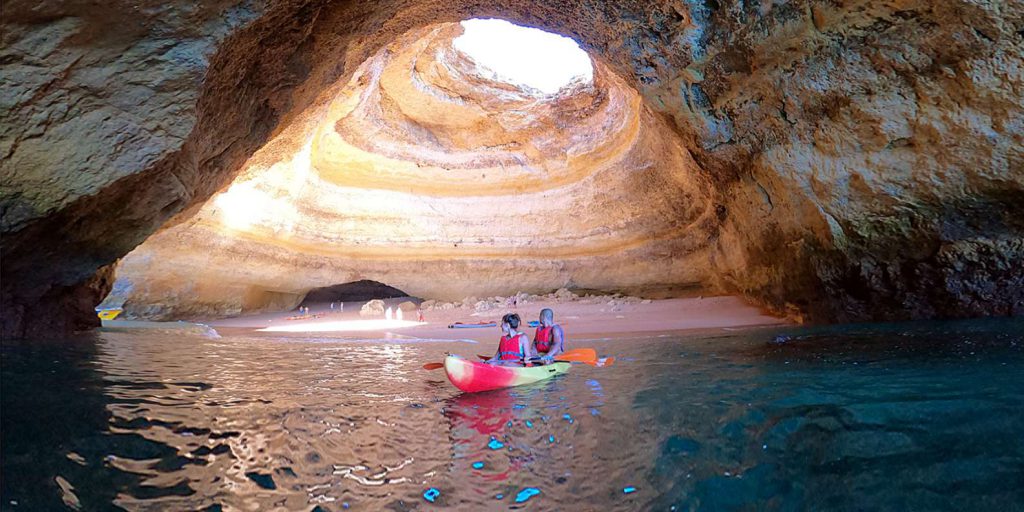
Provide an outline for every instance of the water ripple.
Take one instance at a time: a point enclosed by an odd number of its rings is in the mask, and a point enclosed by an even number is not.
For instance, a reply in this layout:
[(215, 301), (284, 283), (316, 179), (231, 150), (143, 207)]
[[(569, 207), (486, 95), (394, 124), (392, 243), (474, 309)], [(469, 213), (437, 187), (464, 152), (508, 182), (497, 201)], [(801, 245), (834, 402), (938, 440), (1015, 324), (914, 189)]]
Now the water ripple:
[(458, 393), (440, 374), (419, 369), (423, 362), (440, 360), (446, 352), (470, 354), (479, 349), (464, 343), (415, 340), (339, 340), (327, 338), (181, 338), (162, 333), (112, 333), (63, 345), (3, 347), (3, 510), (77, 509), (176, 510), (406, 510), (430, 505), (470, 510), (525, 506), (533, 510), (803, 510), (923, 509), (932, 510), (1007, 510), (1024, 502), (1022, 486), (1009, 485), (1024, 475), (1024, 378), (1024, 343), (1020, 321), (989, 321), (733, 331), (697, 336), (590, 340), (600, 352), (618, 357), (610, 368), (575, 367), (566, 375), (539, 384), (475, 395)]

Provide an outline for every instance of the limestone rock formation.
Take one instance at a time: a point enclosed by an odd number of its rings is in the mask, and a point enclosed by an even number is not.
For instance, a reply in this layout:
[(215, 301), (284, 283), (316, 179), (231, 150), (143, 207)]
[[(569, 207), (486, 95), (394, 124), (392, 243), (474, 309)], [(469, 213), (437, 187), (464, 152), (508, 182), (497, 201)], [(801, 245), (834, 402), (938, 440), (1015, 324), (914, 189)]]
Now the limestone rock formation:
[[(224, 295), (216, 286), (234, 282), (239, 293), (301, 293), (305, 289), (365, 278), (434, 291), (437, 296), (510, 294), (508, 275), (522, 275), (522, 290), (563, 284), (652, 289), (665, 282), (710, 291), (737, 291), (780, 312), (824, 320), (1018, 314), (1024, 310), (1024, 187), (1022, 58), (1024, 1), (879, 0), (746, 2), (681, 0), (557, 3), (522, 0), (494, 6), (466, 0), (354, 3), (309, 0), (185, 2), (41, 3), (13, 1), (4, 4), (0, 122), (0, 204), (2, 332), (7, 336), (67, 330), (90, 324), (91, 306), (109, 286), (110, 265), (138, 246), (193, 248), (199, 256), (167, 278), (210, 285), (212, 303)], [(593, 56), (598, 73), (595, 87), (532, 117), (570, 125), (562, 114), (587, 110), (583, 161), (551, 156), (581, 146), (564, 137), (553, 146), (535, 129), (520, 141), (514, 119), (494, 113), (516, 101), (509, 90), (484, 99), (481, 81), (443, 92), (429, 84), (457, 84), (466, 64), (446, 50), (446, 23), (490, 15), (574, 37)], [(228, 233), (218, 227), (216, 192), (239, 199), (269, 196), (268, 206), (299, 205), (297, 212), (344, 223), (327, 230), (298, 223), (283, 237), (284, 223), (261, 221)], [(487, 228), (494, 219), (532, 214), (531, 205), (579, 215), (554, 226), (527, 225), (518, 237)], [(369, 223), (382, 201), (404, 196), (425, 197), (421, 207)], [(468, 210), (484, 220), (459, 224), (468, 235), (441, 251), (446, 234), (433, 229), (461, 219)], [(469, 95), (465, 107), (437, 112), (445, 100), (414, 102), (430, 91)], [(284, 177), (304, 157), (317, 172), (287, 183), (273, 182), (274, 166)], [(581, 195), (545, 201), (544, 180)], [(300, 268), (308, 278), (279, 285), (256, 274), (287, 276)], [(394, 228), (395, 244), (374, 236), (373, 225)], [(582, 227), (579, 241), (541, 237)], [(474, 141), (522, 145), (480, 152)], [(483, 168), (481, 186), (466, 191), (464, 180)], [(295, 213), (288, 209), (263, 212), (273, 220)], [(398, 255), (417, 271), (407, 274), (392, 258)], [(188, 308), (177, 291), (169, 308)], [(494, 201), (521, 194), (534, 199)], [(424, 122), (445, 112), (444, 122)]]
[(152, 236), (122, 261), (118, 271), (134, 290), (125, 307), (128, 313), (158, 302), (168, 315), (189, 316), (199, 303), (211, 308), (255, 310), (237, 303), (249, 294), (299, 294), (324, 283), (369, 279), (390, 284), (414, 296), (454, 300), (470, 294), (484, 296), (521, 290), (540, 293), (565, 284), (598, 289), (641, 289), (649, 283), (685, 287), (707, 281), (708, 226), (717, 224), (708, 183), (677, 139), (663, 137), (671, 129), (641, 104), (638, 93), (598, 63), (593, 83), (575, 83), (554, 96), (542, 96), (492, 79), (451, 43), (463, 31), (458, 24), (438, 24), (404, 35), (363, 63), (329, 103), (311, 108), (254, 155), (235, 182), (187, 220)]
[(779, 309), (832, 320), (890, 319), (1022, 314), (1024, 309), (1024, 133), (1024, 102), (1022, 97), (1024, 2), (884, 2), (861, 1), (836, 3), (799, 3), (750, 9), (731, 8), (710, 13), (715, 35), (707, 35), (709, 53), (691, 64), (705, 79), (690, 90), (704, 124), (679, 122), (678, 126), (698, 136), (714, 120), (729, 128), (728, 140), (721, 145), (703, 136), (705, 153), (697, 157), (710, 172), (727, 164), (736, 179), (724, 189), (727, 223), (722, 232), (718, 263), (724, 283)]
[(406, 292), (374, 281), (366, 280), (361, 280), (353, 282), (338, 284), (314, 289), (307, 292), (302, 302), (303, 305), (324, 304), (338, 302), (365, 301), (377, 298), (392, 298), (409, 296)]
[(362, 306), (359, 313), (362, 316), (383, 316), (385, 313), (385, 303), (381, 300), (375, 299), (370, 301), (369, 301)]

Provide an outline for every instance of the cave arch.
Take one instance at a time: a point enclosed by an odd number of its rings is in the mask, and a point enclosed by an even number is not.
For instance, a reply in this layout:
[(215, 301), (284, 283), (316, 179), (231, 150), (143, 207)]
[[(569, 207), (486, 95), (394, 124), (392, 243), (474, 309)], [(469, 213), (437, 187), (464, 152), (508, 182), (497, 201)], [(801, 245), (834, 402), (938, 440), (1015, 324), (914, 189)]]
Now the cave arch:
[[(1006, 66), (1020, 65), (1017, 31), (995, 7), (958, 2), (908, 13), (886, 5), (867, 13), (848, 6), (819, 3), (752, 6), (744, 2), (618, 2), (557, 5), (536, 1), (488, 6), (465, 0), (351, 4), (322, 1), (286, 1), (260, 5), (221, 3), (193, 7), (172, 4), (159, 15), (139, 16), (128, 2), (101, 11), (79, 4), (9, 5), (2, 22), (10, 40), (3, 66), (32, 63), (40, 73), (10, 73), (16, 104), (3, 106), (14, 130), (5, 140), (0, 302), (5, 337), (70, 330), (90, 324), (91, 308), (111, 286), (112, 264), (160, 228), (187, 222), (195, 208), (229, 183), (244, 162), (298, 113), (329, 98), (330, 89), (396, 36), (432, 23), (493, 16), (569, 36), (638, 91), (645, 106), (671, 122), (666, 134), (682, 141), (713, 186), (718, 220), (708, 221), (716, 251), (712, 258), (718, 284), (775, 309), (828, 320), (1005, 314), (1020, 311), (1024, 298), (1019, 225), (1012, 218), (1022, 190), (1017, 120), (1024, 101), (1001, 77)], [(994, 119), (992, 125), (964, 131), (950, 104), (971, 113), (961, 120)], [(908, 49), (910, 59), (877, 53), (879, 47)], [(995, 77), (986, 83), (958, 80), (959, 74)], [(949, 211), (949, 205), (972, 205), (968, 212)], [(76, 116), (53, 115), (74, 104)], [(25, 77), (54, 76), (54, 80), (36, 83)], [(47, 44), (32, 46), (42, 33)], [(110, 31), (111, 23), (131, 29)]]
[[(38, 183), (26, 180), (24, 190), (5, 190), (3, 235), (2, 332), (10, 336), (65, 332), (98, 324), (90, 309), (108, 293), (113, 281), (113, 263), (161, 228), (189, 221), (190, 213), (231, 181), (245, 161), (280, 127), (291, 122), (294, 114), (331, 97), (332, 88), (375, 52), (400, 35), (428, 24), (475, 18), (496, 18), (570, 36), (593, 55), (616, 54), (608, 65), (627, 72), (628, 55), (612, 34), (622, 16), (636, 17), (648, 10), (646, 4), (615, 7), (597, 17), (581, 15), (580, 7), (566, 8), (538, 2), (485, 6), (466, 0), (428, 1), (412, 5), (397, 1), (358, 5), (322, 1), (274, 3), (258, 9), (238, 5), (225, 13), (209, 7), (160, 25), (160, 35), (143, 30), (120, 34), (105, 29), (118, 16), (130, 18), (131, 8), (98, 12), (76, 5), (6, 10), (4, 23), (14, 28), (11, 38), (29, 40), (37, 30), (47, 29), (62, 18), (76, 21), (69, 33), (88, 34), (97, 49), (109, 45), (106, 55), (95, 55), (91, 70), (133, 65), (123, 61), (124, 40), (177, 37), (195, 47), (185, 51), (209, 54), (199, 60), (181, 60), (171, 69), (181, 80), (179, 89), (158, 90), (145, 111), (156, 117), (162, 105), (195, 102), (181, 117), (183, 129), (174, 137), (158, 141), (142, 140), (129, 149), (151, 156), (131, 166), (127, 174), (113, 175), (99, 171), (111, 163), (111, 156), (87, 159), (101, 178), (83, 193), (53, 193), (65, 200), (55, 205), (35, 206), (24, 202)], [(227, 16), (214, 34), (194, 34), (199, 19), (215, 20)], [(92, 126), (96, 137), (115, 139), (120, 128), (112, 125)], [(127, 119), (138, 116), (138, 112), (110, 109), (105, 115)], [(104, 84), (115, 91), (122, 86), (112, 80)], [(98, 146), (91, 151), (103, 156), (107, 150)], [(21, 114), (30, 117), (34, 108), (30, 105)], [(105, 112), (103, 105), (92, 105), (94, 112)]]
[(232, 185), (195, 211), (188, 222), (165, 228), (126, 256), (118, 269), (122, 279), (136, 283), (134, 302), (175, 303), (186, 309), (199, 288), (208, 292), (203, 302), (237, 310), (239, 287), (298, 291), (356, 276), (374, 276), (419, 297), (457, 302), (467, 297), (539, 293), (565, 287), (643, 291), (656, 285), (659, 290), (708, 288), (707, 235), (717, 216), (709, 201), (710, 185), (679, 141), (665, 135), (670, 127), (642, 103), (639, 93), (604, 65), (581, 53), (591, 71), (588, 79), (573, 79), (550, 94), (494, 76), (457, 43), (466, 33), (463, 23), (435, 23), (404, 33), (358, 66), (347, 81), (335, 85), (325, 101), (300, 113), (252, 156)]
[(363, 302), (378, 299), (387, 299), (405, 297), (409, 297), (408, 293), (380, 282), (364, 279), (361, 280), (315, 288), (307, 292), (299, 306), (307, 306), (338, 302)]

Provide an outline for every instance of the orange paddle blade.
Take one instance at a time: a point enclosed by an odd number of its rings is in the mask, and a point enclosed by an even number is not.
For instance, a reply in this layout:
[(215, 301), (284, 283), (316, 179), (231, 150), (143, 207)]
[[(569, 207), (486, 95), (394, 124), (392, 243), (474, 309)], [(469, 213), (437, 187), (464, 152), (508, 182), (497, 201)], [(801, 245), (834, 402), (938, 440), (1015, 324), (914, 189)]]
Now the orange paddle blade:
[(597, 354), (595, 349), (591, 348), (581, 348), (567, 351), (554, 357), (555, 361), (578, 362), (583, 362), (585, 363), (597, 361)]
[(605, 358), (601, 358), (595, 361), (584, 361), (585, 364), (596, 367), (603, 367), (610, 366), (614, 363), (615, 359), (614, 357), (607, 357)]
[(439, 369), (444, 367), (444, 363), (425, 363), (422, 368), (426, 370), (432, 370)]

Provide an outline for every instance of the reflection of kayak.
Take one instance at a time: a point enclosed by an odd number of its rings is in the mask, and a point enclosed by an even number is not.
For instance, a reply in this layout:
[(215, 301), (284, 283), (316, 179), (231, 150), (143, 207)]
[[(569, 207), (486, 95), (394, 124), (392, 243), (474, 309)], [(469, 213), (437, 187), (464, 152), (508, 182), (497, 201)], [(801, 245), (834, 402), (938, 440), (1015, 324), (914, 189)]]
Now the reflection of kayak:
[(456, 322), (449, 325), (448, 328), (482, 328), (495, 327), (497, 322), (488, 322), (468, 323)]
[(528, 384), (546, 379), (567, 372), (571, 365), (565, 362), (558, 362), (543, 366), (523, 367), (513, 367), (492, 365), (484, 363), (469, 361), (456, 356), (447, 356), (445, 360), (445, 371), (450, 381), (459, 389), (466, 392), (478, 392)]

